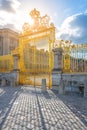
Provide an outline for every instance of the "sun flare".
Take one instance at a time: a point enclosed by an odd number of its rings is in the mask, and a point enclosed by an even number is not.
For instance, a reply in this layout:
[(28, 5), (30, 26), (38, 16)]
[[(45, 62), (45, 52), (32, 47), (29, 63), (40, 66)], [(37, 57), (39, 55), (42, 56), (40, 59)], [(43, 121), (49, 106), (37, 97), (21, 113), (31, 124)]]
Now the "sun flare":
[(31, 27), (32, 26), (34, 22), (32, 18), (31, 19), (30, 15), (26, 14), (28, 15), (26, 15), (19, 13), (18, 15), (17, 13), (16, 19), (17, 17), (16, 21), (16, 25), (15, 25), (17, 30), (23, 31), (22, 30), (22, 26), (23, 28), (24, 23), (28, 23)]

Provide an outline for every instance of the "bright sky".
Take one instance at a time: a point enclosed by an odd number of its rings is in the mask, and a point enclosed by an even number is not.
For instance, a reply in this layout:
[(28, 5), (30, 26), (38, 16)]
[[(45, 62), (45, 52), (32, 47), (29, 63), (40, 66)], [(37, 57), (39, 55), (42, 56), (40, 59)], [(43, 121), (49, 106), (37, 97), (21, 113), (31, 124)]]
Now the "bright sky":
[(41, 12), (41, 16), (42, 15), (48, 14), (53, 22), (55, 26), (57, 29), (56, 33), (57, 39), (62, 39), (67, 40), (65, 39), (71, 40), (76, 43), (87, 43), (87, 0), (0, 0), (0, 28), (6, 27), (9, 28), (14, 29), (21, 30), (22, 26), (24, 22), (30, 22), (29, 12), (35, 8), (39, 10)]

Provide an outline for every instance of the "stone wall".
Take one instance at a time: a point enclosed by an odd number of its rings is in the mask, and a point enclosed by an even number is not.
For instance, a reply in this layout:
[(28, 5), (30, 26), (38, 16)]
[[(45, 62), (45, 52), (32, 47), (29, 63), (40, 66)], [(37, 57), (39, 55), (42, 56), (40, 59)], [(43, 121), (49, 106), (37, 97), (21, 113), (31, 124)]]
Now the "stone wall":
[(65, 91), (74, 92), (83, 93), (84, 97), (87, 97), (87, 74), (77, 73), (69, 74), (71, 73), (63, 73), (62, 70), (62, 65), (63, 67), (62, 62), (63, 64), (62, 59), (62, 50), (60, 48), (56, 48), (53, 50), (54, 54), (54, 67), (52, 73), (52, 88), (53, 90), (57, 90), (60, 94), (64, 94), (67, 92)]
[(9, 86), (7, 85), (11, 86), (15, 86), (19, 85), (19, 71), (14, 71), (10, 73), (1, 73), (0, 76), (0, 85), (4, 87), (5, 86)]

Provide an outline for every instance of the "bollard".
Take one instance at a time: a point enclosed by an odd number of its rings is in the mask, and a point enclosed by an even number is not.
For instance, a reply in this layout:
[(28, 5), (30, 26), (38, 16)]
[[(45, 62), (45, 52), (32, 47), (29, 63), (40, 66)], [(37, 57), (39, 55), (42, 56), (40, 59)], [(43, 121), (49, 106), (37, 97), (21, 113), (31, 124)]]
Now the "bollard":
[(16, 86), (15, 81), (15, 79), (13, 77), (11, 80), (11, 86), (14, 87)]
[(60, 85), (59, 86), (59, 94), (65, 94), (64, 83), (64, 81), (62, 80)]
[(41, 87), (42, 92), (46, 92), (47, 88), (46, 87), (46, 79), (42, 79), (42, 89)]
[(2, 81), (1, 86), (4, 87), (6, 86), (6, 80), (4, 76), (2, 79)]

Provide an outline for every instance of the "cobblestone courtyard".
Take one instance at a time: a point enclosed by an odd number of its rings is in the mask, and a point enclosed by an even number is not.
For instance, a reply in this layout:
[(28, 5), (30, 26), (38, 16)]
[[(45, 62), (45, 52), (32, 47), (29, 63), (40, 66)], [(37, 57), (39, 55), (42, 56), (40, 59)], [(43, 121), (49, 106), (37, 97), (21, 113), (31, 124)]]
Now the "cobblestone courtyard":
[(63, 95), (63, 96), (56, 94), (50, 90), (49, 89), (46, 93), (42, 93), (40, 89), (39, 88), (25, 87), (19, 87), (15, 88), (10, 87), (6, 87), (2, 88), (1, 86), (0, 91), (0, 130), (87, 130), (87, 99), (79, 96), (77, 95)]

